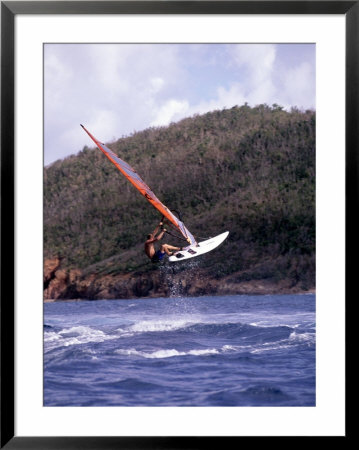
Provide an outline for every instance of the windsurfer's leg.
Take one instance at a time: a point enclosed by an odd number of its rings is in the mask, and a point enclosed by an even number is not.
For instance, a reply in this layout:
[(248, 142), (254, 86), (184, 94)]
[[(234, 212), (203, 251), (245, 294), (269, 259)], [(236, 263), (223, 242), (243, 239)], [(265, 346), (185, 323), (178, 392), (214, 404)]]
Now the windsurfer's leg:
[(178, 247), (172, 246), (168, 244), (163, 244), (161, 247), (161, 251), (167, 253), (165, 254), (170, 255), (173, 253), (170, 251), (178, 251), (182, 248)]

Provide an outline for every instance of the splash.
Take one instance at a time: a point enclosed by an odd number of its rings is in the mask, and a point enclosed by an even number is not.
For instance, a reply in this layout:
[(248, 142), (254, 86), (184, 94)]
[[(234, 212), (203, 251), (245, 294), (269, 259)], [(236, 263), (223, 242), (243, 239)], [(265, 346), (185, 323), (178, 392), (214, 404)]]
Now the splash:
[(170, 298), (178, 297), (180, 298), (189, 296), (192, 289), (195, 283), (200, 277), (200, 273), (197, 269), (201, 266), (199, 260), (190, 260), (185, 262), (176, 264), (165, 264), (160, 266), (161, 281), (168, 286), (169, 294)]

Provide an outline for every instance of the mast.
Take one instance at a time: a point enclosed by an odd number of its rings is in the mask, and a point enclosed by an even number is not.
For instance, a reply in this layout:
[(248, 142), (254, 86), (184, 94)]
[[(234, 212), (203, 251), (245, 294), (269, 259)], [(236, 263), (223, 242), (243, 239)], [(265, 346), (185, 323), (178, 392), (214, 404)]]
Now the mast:
[(190, 245), (196, 244), (196, 240), (183, 223), (183, 222), (176, 217), (156, 196), (133, 168), (127, 163), (121, 159), (104, 144), (99, 141), (81, 124), (81, 126), (84, 130), (94, 142), (96, 145), (117, 168), (138, 190), (155, 208), (175, 226), (184, 237)]

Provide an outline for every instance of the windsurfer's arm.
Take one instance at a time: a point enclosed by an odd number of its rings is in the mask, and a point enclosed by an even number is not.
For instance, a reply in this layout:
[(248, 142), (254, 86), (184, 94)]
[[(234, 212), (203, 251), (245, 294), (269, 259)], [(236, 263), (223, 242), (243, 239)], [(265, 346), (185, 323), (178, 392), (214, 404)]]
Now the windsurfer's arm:
[(156, 235), (160, 229), (163, 225), (163, 222), (161, 221), (158, 226), (157, 226), (153, 232), (153, 236), (157, 236)]
[(165, 232), (166, 231), (162, 231), (159, 235), (158, 233), (158, 236), (154, 237), (154, 238), (147, 241), (145, 242), (149, 244), (152, 243), (153, 243), (157, 241), (161, 240)]
[(156, 238), (156, 240), (161, 240), (165, 232), (165, 230), (161, 231), (161, 232)]
[(149, 245), (152, 244), (157, 241), (161, 240), (166, 230), (165, 229), (161, 231), (158, 235), (159, 236), (155, 236), (155, 232), (159, 231), (156, 229), (152, 235), (153, 237), (146, 240), (145, 245)]

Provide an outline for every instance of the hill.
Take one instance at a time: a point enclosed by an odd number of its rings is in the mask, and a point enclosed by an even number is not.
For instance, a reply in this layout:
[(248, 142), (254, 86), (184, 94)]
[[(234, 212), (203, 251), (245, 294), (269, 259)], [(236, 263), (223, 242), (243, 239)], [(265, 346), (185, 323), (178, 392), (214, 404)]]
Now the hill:
[[(224, 245), (217, 250), (195, 260), (195, 269), (191, 269), (183, 262), (166, 269), (167, 274), (163, 283), (168, 283), (169, 273), (178, 280), (186, 280), (187, 292), (191, 293), (191, 284), (198, 284), (198, 277), (194, 280), (193, 271), (200, 275), (204, 287), (211, 281), (218, 286), (232, 286), (237, 293), (238, 286), (261, 280), (279, 288), (302, 290), (314, 289), (315, 283), (315, 113), (311, 111), (302, 112), (294, 108), (289, 113), (278, 106), (261, 105), (253, 108), (245, 105), (187, 118), (167, 127), (151, 128), (107, 144), (117, 154), (134, 167), (163, 203), (171, 209), (181, 212), (183, 221), (196, 238), (206, 238), (229, 229), (231, 235)], [(89, 295), (88, 291), (81, 293), (77, 285), (90, 277), (92, 284), (101, 277), (147, 279), (152, 284), (163, 268), (151, 264), (144, 254), (143, 245), (146, 235), (154, 229), (161, 217), (117, 170), (98, 149), (86, 147), (78, 154), (56, 162), (44, 169), (44, 260), (60, 260), (59, 267), (68, 274), (77, 269), (76, 281), (70, 290), (66, 280), (66, 290), (56, 294), (49, 291), (49, 287), (55, 276), (55, 271), (45, 285), (47, 297), (59, 296), (68, 298)], [(157, 289), (151, 288), (146, 295), (154, 295)], [(172, 237), (168, 236), (165, 241), (176, 244)], [(121, 292), (115, 289), (113, 295), (122, 296)], [(94, 296), (100, 296), (101, 288)]]

